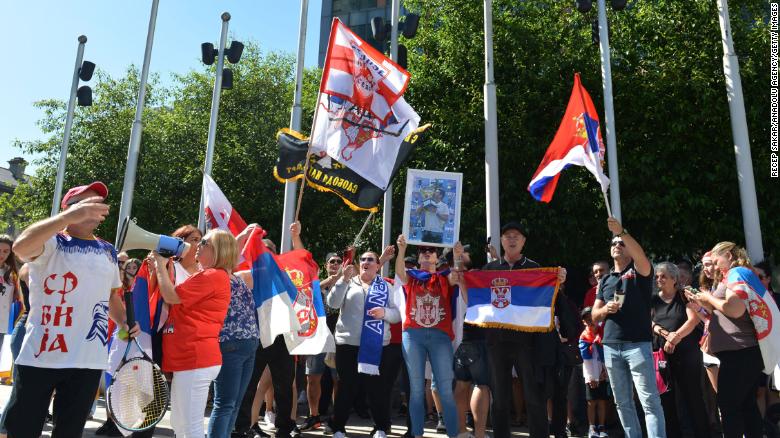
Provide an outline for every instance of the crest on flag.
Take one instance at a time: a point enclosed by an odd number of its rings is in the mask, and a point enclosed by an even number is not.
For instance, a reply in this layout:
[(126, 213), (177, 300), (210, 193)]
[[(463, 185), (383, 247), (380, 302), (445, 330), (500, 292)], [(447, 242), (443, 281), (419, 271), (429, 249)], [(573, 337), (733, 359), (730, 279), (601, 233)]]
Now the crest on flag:
[(511, 287), (508, 279), (504, 278), (496, 278), (491, 281), (491, 302), (493, 306), (499, 309), (507, 307), (511, 302)]
[(204, 174), (203, 187), (205, 216), (209, 229), (222, 229), (229, 232), (235, 237), (248, 226), (239, 214), (233, 207), (219, 187), (209, 175)]

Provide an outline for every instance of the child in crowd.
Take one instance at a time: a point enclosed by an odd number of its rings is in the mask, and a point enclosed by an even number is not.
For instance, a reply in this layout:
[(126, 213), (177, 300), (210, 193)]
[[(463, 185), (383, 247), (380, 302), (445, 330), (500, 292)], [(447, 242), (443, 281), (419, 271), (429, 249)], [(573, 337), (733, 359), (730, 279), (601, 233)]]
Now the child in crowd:
[(602, 328), (594, 322), (591, 317), (592, 307), (587, 307), (581, 311), (581, 317), (585, 328), (579, 339), (579, 346), (583, 360), (583, 373), (586, 386), (587, 412), (588, 420), (590, 425), (588, 438), (599, 438), (608, 437), (604, 424), (608, 400), (607, 375), (603, 355), (603, 349), (601, 344)]

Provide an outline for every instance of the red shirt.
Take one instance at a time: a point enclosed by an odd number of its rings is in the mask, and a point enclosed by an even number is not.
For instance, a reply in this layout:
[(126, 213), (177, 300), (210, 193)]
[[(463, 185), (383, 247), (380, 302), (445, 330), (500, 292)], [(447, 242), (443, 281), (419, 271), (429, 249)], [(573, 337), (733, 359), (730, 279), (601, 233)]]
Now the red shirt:
[(453, 340), (451, 299), (452, 289), (446, 276), (436, 273), (426, 282), (422, 282), (409, 275), (404, 289), (406, 294), (406, 318), (402, 329), (415, 328), (434, 328), (444, 331)]
[(209, 367), (223, 364), (218, 339), (227, 313), (230, 301), (230, 280), (227, 272), (221, 269), (210, 268), (193, 275), (174, 288), (182, 303), (171, 306), (168, 319), (163, 330), (163, 370), (169, 372), (189, 370)]
[(591, 307), (594, 305), (596, 297), (597, 287), (598, 286), (594, 286), (588, 290), (585, 295), (582, 308)]

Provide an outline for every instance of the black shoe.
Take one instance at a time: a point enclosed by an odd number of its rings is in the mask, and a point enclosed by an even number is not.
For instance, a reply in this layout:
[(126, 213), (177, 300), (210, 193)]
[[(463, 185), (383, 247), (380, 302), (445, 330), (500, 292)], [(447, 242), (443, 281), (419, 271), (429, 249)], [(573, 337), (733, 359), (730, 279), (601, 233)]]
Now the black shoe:
[(319, 416), (308, 416), (305, 420), (303, 424), (300, 425), (300, 431), (307, 431), (317, 429), (319, 429), (322, 423)]
[(254, 424), (246, 434), (246, 438), (270, 438), (270, 435), (262, 430), (259, 426), (258, 424)]
[(403, 417), (405, 417), (408, 413), (408, 408), (406, 404), (404, 403), (402, 403), (399, 408), (398, 411), (398, 416)]
[(112, 419), (108, 417), (107, 421), (96, 430), (95, 435), (109, 436), (114, 437), (122, 436), (122, 434)]

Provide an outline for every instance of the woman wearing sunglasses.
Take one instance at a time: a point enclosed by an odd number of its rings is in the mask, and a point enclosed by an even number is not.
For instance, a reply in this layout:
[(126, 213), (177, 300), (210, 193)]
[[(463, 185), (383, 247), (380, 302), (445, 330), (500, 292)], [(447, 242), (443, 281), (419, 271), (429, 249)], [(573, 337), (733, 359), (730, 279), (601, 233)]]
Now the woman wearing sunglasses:
[(231, 298), (231, 287), (230, 274), (238, 260), (238, 249), (236, 239), (228, 232), (221, 230), (210, 230), (197, 246), (196, 258), (201, 266), (200, 270), (175, 287), (166, 268), (167, 259), (154, 252), (151, 263), (157, 279), (162, 297), (171, 306), (169, 316), (163, 331), (163, 371), (174, 373), (171, 389), (171, 423), (176, 435), (182, 437), (204, 437), (203, 417), (210, 384), (218, 375), (222, 362), (219, 341), (219, 336), (225, 320)]
[(390, 286), (378, 273), (380, 266), (378, 253), (370, 251), (362, 254), (359, 259), (359, 276), (354, 265), (350, 265), (345, 268), (341, 277), (327, 296), (327, 306), (341, 311), (335, 330), (336, 345), (336, 368), (340, 381), (336, 397), (331, 425), (335, 438), (345, 438), (345, 426), (359, 388), (363, 385), (368, 396), (372, 416), (376, 426), (375, 438), (385, 438), (391, 427), (389, 394), (394, 382), (387, 378), (393, 367), (398, 368), (399, 358), (388, 345), (391, 337), (390, 324), (399, 322), (401, 318), (399, 309), (390, 296)]
[[(452, 390), (452, 382), (454, 378), (452, 340), (454, 336), (452, 325), (453, 310), (451, 304), (453, 285), (461, 283), (463, 277), (461, 272), (454, 271), (448, 275), (436, 271), (438, 256), (436, 249), (431, 247), (418, 247), (418, 262), (421, 270), (406, 269), (404, 261), (407, 243), (404, 234), (397, 238), (398, 252), (396, 262), (396, 276), (403, 285), (406, 297), (406, 317), (403, 324), (402, 345), (410, 383), (410, 412), (413, 436), (419, 437), (423, 436), (424, 416), (425, 366), (426, 358), (430, 361), (436, 387), (443, 407), (444, 419), (448, 437), (456, 437), (459, 431), (457, 411)], [(454, 260), (458, 261), (463, 256), (463, 247), (458, 241), (453, 249)]]

